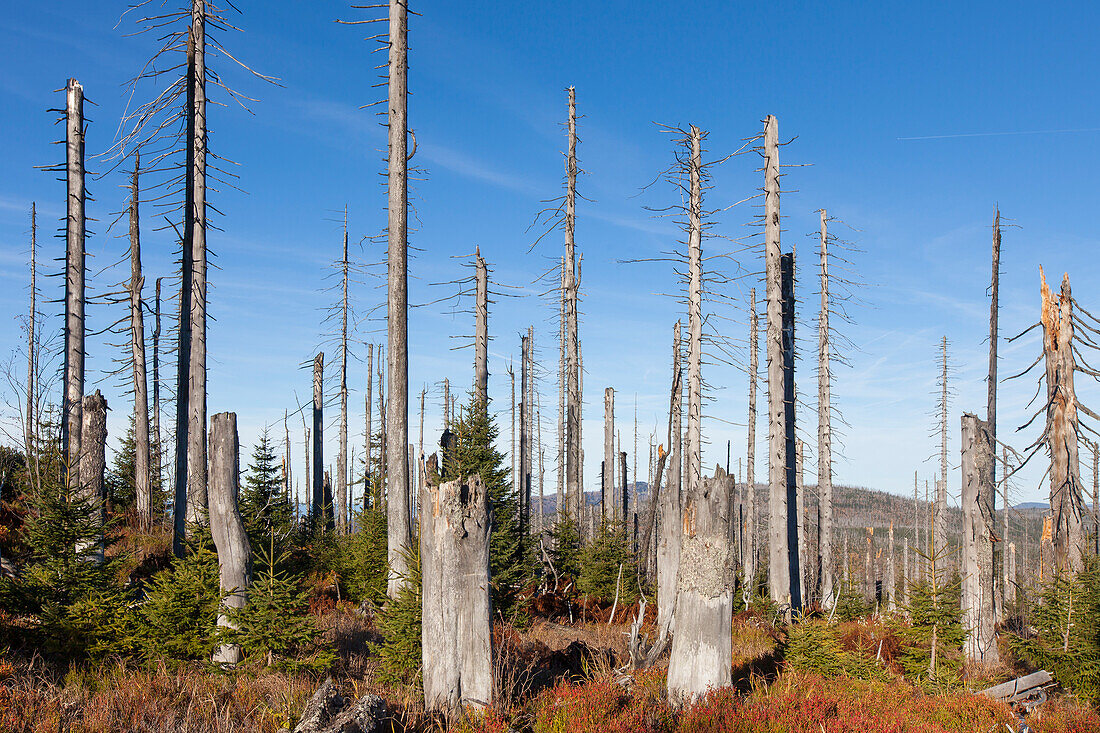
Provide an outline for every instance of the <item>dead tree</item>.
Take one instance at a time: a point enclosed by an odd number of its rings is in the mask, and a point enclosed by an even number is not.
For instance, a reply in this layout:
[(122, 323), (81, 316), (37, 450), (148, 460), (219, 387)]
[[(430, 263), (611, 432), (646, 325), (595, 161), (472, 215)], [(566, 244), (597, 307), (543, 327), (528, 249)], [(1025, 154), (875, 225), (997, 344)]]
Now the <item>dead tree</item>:
[(339, 388), (340, 407), (339, 430), (339, 451), (337, 459), (336, 506), (335, 526), (340, 534), (347, 534), (348, 500), (348, 395), (347, 373), (348, 351), (348, 315), (349, 309), (348, 294), (350, 265), (348, 255), (347, 210), (345, 206), (343, 234), (343, 256), (341, 262), (342, 288)]
[(367, 384), (365, 396), (365, 430), (364, 441), (365, 445), (363, 511), (369, 508), (371, 489), (371, 467), (373, 455), (372, 447), (373, 435), (372, 397), (373, 387), (373, 370), (374, 344), (368, 344), (367, 365)]
[(386, 465), (389, 575), (387, 590), (390, 598), (395, 598), (408, 571), (405, 549), (411, 544), (409, 469), (406, 446), (408, 442), (408, 303), (407, 276), (408, 150), (407, 100), (408, 90), (407, 0), (389, 0), (388, 131), (388, 296), (387, 302), (389, 395), (386, 418), (387, 432)]
[(327, 528), (331, 514), (331, 507), (325, 505), (323, 447), (323, 412), (324, 406), (323, 383), (323, 373), (324, 353), (318, 353), (313, 360), (313, 392), (312, 415), (312, 478), (311, 517), (314, 531), (319, 532)]
[(755, 462), (757, 407), (758, 350), (759, 322), (756, 303), (756, 291), (754, 287), (750, 291), (749, 314), (749, 359), (746, 476), (747, 512), (746, 526), (747, 536), (744, 572), (745, 606), (750, 604), (756, 589), (757, 560), (758, 543), (756, 517)]
[(1006, 616), (1009, 609), (1015, 605), (1016, 599), (1016, 548), (1015, 543), (1008, 543), (1008, 549), (1006, 567), (1005, 596), (1004, 605), (1005, 603)]
[(808, 576), (809, 564), (807, 560), (808, 545), (807, 545), (805, 505), (803, 473), (804, 443), (797, 439), (795, 453), (795, 519), (797, 526), (797, 541), (795, 546), (798, 557), (798, 571), (799, 596), (804, 601), (807, 597), (807, 589), (809, 585)]
[(1081, 571), (1084, 548), (1083, 503), (1078, 454), (1079, 432), (1078, 410), (1082, 407), (1077, 400), (1074, 385), (1074, 373), (1078, 368), (1075, 361), (1073, 302), (1068, 274), (1063, 277), (1060, 295), (1054, 297), (1047, 285), (1041, 267), (1041, 276), (1043, 343), (1046, 362), (1046, 428), (1042, 440), (1046, 442), (1051, 457), (1050, 476), (1050, 502), (1053, 519), (1053, 541), (1056, 570), (1074, 573)]
[(614, 478), (615, 470), (614, 447), (614, 391), (613, 387), (606, 387), (604, 395), (604, 453), (602, 477), (601, 508), (603, 519), (613, 521), (618, 520), (617, 503), (615, 499), (615, 483)]
[(92, 551), (94, 561), (100, 563), (104, 562), (104, 546), (103, 531), (106, 521), (106, 494), (104, 477), (106, 465), (107, 417), (108, 404), (100, 391), (96, 390), (93, 394), (84, 396), (82, 402), (81, 450), (76, 466), (77, 485), (75, 486), (77, 495), (86, 501), (93, 515), (93, 519), (100, 529), (96, 548), (78, 548), (78, 552)]
[(146, 376), (145, 343), (142, 296), (143, 282), (140, 249), (139, 204), (139, 180), (140, 156), (135, 155), (135, 166), (132, 176), (129, 224), (131, 276), (129, 286), (132, 373), (134, 402), (135, 495), (140, 526), (148, 532), (152, 524), (152, 487), (150, 465), (150, 435), (148, 398)]
[(577, 176), (579, 171), (577, 157), (576, 99), (574, 87), (568, 87), (568, 144), (566, 156), (565, 231), (564, 293), (566, 326), (566, 416), (565, 437), (566, 493), (574, 503), (574, 510), (579, 524), (583, 529), (583, 513), (585, 506), (583, 479), (583, 462), (581, 452), (581, 413), (580, 352), (578, 330), (579, 265), (575, 250), (576, 190)]
[(558, 378), (558, 412), (556, 474), (557, 482), (557, 494), (555, 507), (556, 521), (560, 521), (568, 510), (565, 504), (566, 489), (565, 470), (565, 456), (566, 436), (565, 432), (566, 416), (566, 359), (565, 286), (566, 280), (564, 255), (560, 259), (559, 310), (559, 353)]
[(82, 414), (85, 372), (85, 208), (86, 200), (85, 177), (85, 151), (83, 106), (84, 98), (82, 85), (76, 79), (69, 79), (66, 88), (66, 169), (67, 194), (66, 247), (64, 375), (62, 417), (62, 450), (67, 466), (67, 473), (80, 472)]
[(936, 486), (933, 516), (932, 569), (934, 574), (941, 567), (946, 556), (947, 546), (947, 473), (948, 469), (947, 450), (948, 377), (947, 340), (945, 335), (941, 342), (941, 352), (939, 386), (941, 391), (937, 407), (939, 413), (940, 455), (940, 476)]
[(487, 406), (488, 401), (488, 270), (486, 262), (482, 257), (478, 248), (475, 253), (476, 275), (476, 301), (475, 305), (476, 315), (475, 344), (475, 395), (477, 400)]
[(161, 319), (161, 292), (162, 278), (156, 278), (155, 285), (154, 326), (152, 337), (152, 429), (155, 442), (155, 472), (156, 480), (159, 484), (163, 479), (163, 446), (160, 415), (160, 357)]
[(36, 204), (32, 201), (31, 212), (30, 264), (30, 305), (27, 324), (27, 355), (28, 359), (26, 397), (25, 431), (24, 435), (25, 455), (30, 456), (33, 451), (32, 446), (37, 442), (36, 438), (38, 426), (37, 413), (36, 384), (38, 351), (36, 341), (37, 299), (37, 235)]
[(775, 116), (769, 115), (765, 120), (764, 143), (764, 195), (766, 310), (766, 350), (768, 381), (769, 491), (769, 585), (773, 601), (781, 606), (791, 606), (787, 504), (787, 465), (783, 321), (783, 297), (781, 271), (779, 163), (778, 152), (778, 124)]
[(993, 539), (994, 531), (992, 468), (994, 455), (991, 430), (974, 414), (963, 414), (962, 419), (962, 481), (963, 539), (962, 606), (965, 637), (964, 649), (968, 660), (991, 664), (1000, 661), (994, 634), (995, 614)]
[(678, 703), (690, 701), (713, 689), (730, 686), (732, 674), (731, 628), (734, 560), (729, 538), (731, 479), (719, 465), (713, 478), (701, 480), (684, 492), (680, 571), (677, 585), (676, 624), (668, 670), (667, 686), (670, 699)]
[(897, 582), (895, 560), (894, 527), (893, 521), (890, 521), (888, 529), (888, 549), (885, 579), (887, 603), (887, 610), (893, 610), (896, 608), (897, 598)]
[(833, 513), (831, 401), (831, 349), (829, 325), (830, 305), (829, 296), (828, 243), (827, 213), (825, 209), (820, 209), (820, 291), (821, 301), (818, 323), (818, 496), (820, 516), (819, 541), (819, 553), (821, 599), (831, 608), (834, 601), (834, 575), (832, 551), (833, 533)]
[[(657, 550), (657, 578), (659, 639), (664, 640), (673, 628), (676, 593), (680, 563), (681, 541), (681, 459), (682, 433), (681, 420), (682, 398), (682, 382), (680, 320), (674, 325), (672, 376), (668, 441), (669, 445), (669, 479), (666, 489), (657, 496), (659, 516)], [(659, 456), (659, 468), (664, 466)]]
[[(226, 594), (224, 602), (225, 611), (241, 609), (245, 606), (251, 581), (251, 548), (239, 510), (239, 446), (236, 413), (227, 412), (212, 415), (209, 438), (210, 455), (209, 488), (209, 510), (210, 526), (218, 557), (221, 592)], [(213, 662), (225, 666), (233, 666), (242, 660), (241, 648), (235, 644), (222, 644), (214, 653)], [(217, 618), (218, 626), (234, 628), (234, 623), (227, 612), (222, 611)]]
[(797, 400), (794, 377), (795, 335), (794, 252), (781, 254), (780, 270), (782, 303), (783, 392), (786, 496), (782, 506), (786, 521), (786, 542), (789, 588), (789, 601), (791, 613), (802, 607), (800, 556), (800, 520), (798, 510), (797, 471), (797, 454), (795, 424), (795, 408)]
[(481, 708), (492, 703), (493, 680), (490, 623), (492, 617), (489, 570), (490, 525), (487, 488), (476, 473), (466, 479), (440, 483), (435, 454), (427, 460), (426, 480), (420, 494), (420, 552), (423, 577), (422, 598), (422, 673), (425, 705), (428, 710), (456, 714), (466, 707)]
[[(994, 452), (990, 461), (990, 489), (993, 493), (992, 507), (995, 512), (996, 476), (997, 412), (997, 394), (999, 307), (999, 289), (1001, 238), (1000, 212), (999, 207), (995, 209), (995, 216), (993, 224), (992, 249), (989, 352), (989, 368), (987, 380), (987, 413), (985, 426), (990, 432), (990, 445)], [(1002, 535), (1001, 540), (993, 546), (993, 551), (1005, 547), (1006, 537)], [(1001, 566), (1005, 567), (1003, 549), (1001, 553)], [(1006, 520), (1008, 506), (1005, 502), (1003, 509)], [(996, 597), (1003, 599), (1003, 587)], [(999, 609), (997, 617), (1002, 617)]]
[(519, 446), (518, 465), (519, 475), (520, 535), (525, 541), (529, 526), (530, 515), (529, 506), (530, 496), (528, 483), (530, 471), (529, 459), (527, 450), (529, 426), (527, 421), (528, 407), (527, 402), (529, 373), (528, 368), (528, 354), (530, 346), (529, 337), (522, 333), (521, 338), (521, 401), (519, 405)]
[(702, 289), (702, 166), (701, 143), (705, 134), (693, 124), (689, 130), (690, 157), (688, 162), (689, 184), (688, 219), (688, 348), (688, 389), (687, 464), (686, 490), (694, 491), (701, 478), (701, 428), (702, 380), (701, 373), (702, 351), (702, 315), (701, 311)]

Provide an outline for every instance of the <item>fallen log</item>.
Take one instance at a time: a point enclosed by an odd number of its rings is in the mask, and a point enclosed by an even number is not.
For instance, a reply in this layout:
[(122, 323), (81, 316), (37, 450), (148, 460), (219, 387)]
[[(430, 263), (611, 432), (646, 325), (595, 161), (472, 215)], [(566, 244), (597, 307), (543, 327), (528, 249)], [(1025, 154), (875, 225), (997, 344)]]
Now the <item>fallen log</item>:
[(1042, 693), (1045, 688), (1053, 683), (1053, 678), (1045, 669), (1034, 673), (984, 689), (978, 693), (1007, 703), (1021, 702)]

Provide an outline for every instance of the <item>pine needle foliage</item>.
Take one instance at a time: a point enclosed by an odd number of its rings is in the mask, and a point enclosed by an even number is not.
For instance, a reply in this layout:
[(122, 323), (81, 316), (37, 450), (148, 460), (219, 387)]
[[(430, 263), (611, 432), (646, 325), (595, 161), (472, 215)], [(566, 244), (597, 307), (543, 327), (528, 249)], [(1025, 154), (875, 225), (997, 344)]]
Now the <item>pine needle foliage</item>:
[[(909, 603), (906, 609), (909, 620), (908, 625), (902, 625), (898, 630), (905, 644), (898, 658), (906, 676), (916, 680), (929, 679), (938, 683), (950, 685), (957, 681), (961, 663), (961, 649), (965, 636), (962, 624), (961, 603), (961, 579), (956, 572), (948, 579), (942, 571), (938, 570), (928, 577), (913, 581), (909, 587)], [(935, 665), (931, 663), (935, 653)]]
[(240, 644), (250, 661), (257, 661), (266, 666), (290, 672), (309, 671), (319, 672), (329, 668), (336, 656), (320, 648), (321, 634), (309, 612), (309, 591), (302, 589), (299, 579), (292, 578), (283, 568), (288, 556), (277, 549), (274, 534), (270, 534), (266, 545), (260, 545), (257, 561), (257, 574), (249, 588), (247, 602), (243, 608), (231, 610), (229, 616), (237, 628), (222, 629), (221, 637), (224, 642)]
[(582, 543), (577, 522), (568, 511), (559, 512), (557, 521), (552, 525), (550, 532), (551, 546), (549, 550), (549, 554), (556, 570), (560, 576), (576, 579), (580, 576)]
[(505, 463), (505, 455), (495, 447), (499, 431), (494, 417), (489, 413), (487, 402), (471, 394), (470, 403), (461, 409), (457, 418), (450, 427), (454, 437), (454, 449), (444, 462), (442, 480), (464, 479), (473, 474), (479, 474), (488, 494), (490, 517), (490, 571), (493, 593), (493, 608), (508, 618), (515, 614), (519, 591), (531, 579), (533, 563), (520, 531), (518, 498), (509, 478), (509, 470)]
[(400, 587), (397, 598), (386, 604), (379, 616), (379, 630), (383, 638), (381, 643), (370, 645), (378, 653), (381, 663), (378, 673), (378, 680), (384, 683), (421, 686), (421, 644), (422, 614), (421, 597), (422, 581), (419, 546), (415, 541), (412, 546), (402, 550), (408, 571)]
[(239, 506), (250, 541), (255, 546), (262, 545), (271, 535), (288, 536), (292, 523), (293, 513), (290, 501), (283, 488), (281, 468), (268, 430), (266, 426), (253, 449), (241, 493)]
[(839, 628), (822, 620), (813, 620), (795, 625), (791, 630), (784, 652), (786, 662), (794, 670), (819, 674), (826, 677), (842, 676), (865, 680), (886, 678), (885, 670), (877, 664), (875, 660), (864, 656), (857, 651), (848, 651), (841, 645)]
[(1087, 556), (1083, 571), (1074, 576), (1066, 573), (1056, 574), (1042, 589), (1042, 602), (1031, 607), (1029, 622), (1035, 630), (1034, 635), (1025, 636), (1015, 635), (1009, 638), (1010, 646), (1017, 655), (1035, 666), (1049, 670), (1057, 682), (1094, 706), (1100, 704), (1100, 558)]
[(580, 571), (577, 584), (578, 590), (592, 598), (612, 602), (616, 595), (617, 585), (619, 602), (628, 605), (634, 603), (638, 595), (634, 554), (630, 549), (626, 527), (622, 522), (605, 520), (601, 524), (596, 536), (582, 551), (580, 557)]

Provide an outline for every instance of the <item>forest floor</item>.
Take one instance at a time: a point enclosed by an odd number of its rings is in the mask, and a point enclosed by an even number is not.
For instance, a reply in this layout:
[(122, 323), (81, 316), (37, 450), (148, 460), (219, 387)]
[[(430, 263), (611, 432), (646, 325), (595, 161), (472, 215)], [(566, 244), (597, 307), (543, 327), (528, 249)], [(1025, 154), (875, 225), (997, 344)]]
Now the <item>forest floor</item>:
[[(759, 615), (739, 614), (733, 631), (734, 686), (677, 711), (667, 703), (662, 664), (640, 672), (626, 672), (629, 608), (608, 625), (607, 617), (579, 622), (536, 618), (522, 628), (499, 624), (495, 630), (497, 701), (492, 709), (466, 720), (452, 722), (452, 729), (473, 732), (591, 733), (701, 731), (796, 733), (900, 733), (908, 731), (966, 733), (1021, 732), (1023, 722), (1009, 707), (966, 691), (1014, 675), (1009, 667), (985, 671), (960, 687), (919, 686), (887, 672), (870, 680), (816, 674), (792, 668), (777, 655), (784, 632)], [(252, 732), (273, 733), (292, 729), (321, 678), (313, 674), (244, 669), (229, 674), (198, 663), (163, 663), (142, 667), (122, 661), (58, 667), (38, 656), (0, 656), (0, 731), (16, 733), (98, 733), (108, 731)], [(385, 686), (375, 681), (378, 663), (367, 643), (378, 638), (370, 619), (347, 603), (317, 610), (327, 645), (339, 654), (332, 676), (350, 695), (379, 694), (387, 700), (391, 716), (385, 730), (422, 731), (443, 729), (442, 722), (425, 716), (417, 689)], [(1035, 733), (1080, 733), (1100, 731), (1100, 715), (1064, 695), (1044, 703), (1026, 719)], [(852, 651), (878, 658), (885, 671), (890, 669), (891, 644), (882, 627), (869, 620), (842, 624), (841, 637)]]

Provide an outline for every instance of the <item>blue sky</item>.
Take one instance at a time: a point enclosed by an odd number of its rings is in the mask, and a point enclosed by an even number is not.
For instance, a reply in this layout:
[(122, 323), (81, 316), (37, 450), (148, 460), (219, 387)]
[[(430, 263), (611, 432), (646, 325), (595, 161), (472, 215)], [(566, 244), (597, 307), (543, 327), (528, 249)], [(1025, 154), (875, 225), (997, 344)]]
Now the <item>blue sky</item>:
[[(683, 315), (670, 263), (627, 264), (680, 247), (676, 224), (647, 210), (676, 204), (680, 194), (666, 182), (641, 190), (673, 162), (673, 140), (654, 123), (707, 129), (709, 158), (723, 158), (760, 131), (767, 113), (779, 118), (783, 162), (811, 165), (785, 169), (784, 243), (799, 250), (802, 350), (815, 352), (813, 235), (821, 206), (850, 226), (834, 230), (863, 250), (851, 257), (866, 286), (845, 334), (860, 348), (836, 374), (834, 395), (848, 422), (835, 480), (906, 493), (915, 470), (930, 478), (937, 468), (933, 413), (938, 340), (946, 334), (952, 345), (951, 461), (957, 467), (959, 414), (965, 410), (983, 413), (990, 227), (995, 202), (1014, 226), (1004, 237), (1002, 334), (1013, 335), (1038, 319), (1038, 265), (1055, 281), (1069, 270), (1077, 297), (1090, 308), (1099, 277), (1093, 221), (1100, 133), (1095, 97), (1097, 9), (1090, 4), (976, 3), (559, 3), (422, 3), (410, 23), (410, 121), (420, 145), (414, 162), (426, 171), (412, 186), (417, 225), (410, 268), (412, 302), (430, 303), (457, 291), (450, 282), (470, 273), (463, 265), (477, 245), (508, 292), (491, 312), (491, 390), (507, 436), (508, 363), (519, 354), (519, 334), (532, 324), (545, 374), (540, 384), (549, 491), (554, 487), (557, 307), (536, 281), (562, 254), (561, 237), (553, 233), (533, 249), (532, 219), (562, 188), (566, 86), (577, 87), (582, 168), (576, 241), (583, 255), (586, 475), (595, 483), (602, 450), (602, 388), (614, 385), (624, 449), (633, 453), (633, 413), (636, 394), (643, 480), (650, 433), (664, 436), (672, 323)], [(248, 113), (233, 105), (210, 107), (211, 149), (238, 163), (239, 186), (210, 194), (223, 216), (209, 239), (219, 269), (211, 274), (209, 411), (236, 410), (246, 444), (309, 393), (310, 377), (302, 366), (324, 342), (323, 309), (335, 300), (330, 264), (340, 255), (340, 212), (347, 205), (352, 243), (378, 234), (385, 225), (384, 131), (369, 104), (380, 98), (371, 26), (341, 26), (332, 21), (365, 16), (341, 3), (242, 2), (234, 23), (245, 30), (222, 39), (235, 56), (282, 81), (279, 87), (258, 83), (221, 57), (210, 60), (230, 84), (257, 98)], [(125, 84), (155, 47), (154, 38), (136, 35), (121, 2), (14, 4), (0, 20), (0, 338), (20, 375), (29, 205), (38, 201), (44, 261), (63, 253), (62, 241), (50, 238), (64, 202), (64, 184), (33, 166), (57, 162), (55, 114), (70, 75), (86, 87), (90, 154), (110, 148), (129, 95)], [(747, 153), (715, 167), (705, 207), (721, 211), (704, 249), (710, 269), (735, 278), (716, 285), (710, 327), (743, 348), (747, 328), (744, 304), (760, 266), (755, 200), (727, 208), (757, 192), (758, 157)], [(426, 435), (438, 435), (442, 378), (465, 389), (471, 378), (470, 349), (454, 350), (472, 330), (466, 302), (426, 305), (410, 313), (411, 391), (428, 390)], [(704, 465), (744, 455), (746, 406), (743, 364), (710, 364)], [(126, 243), (105, 226), (123, 206), (122, 175), (91, 182), (90, 282), (100, 294), (127, 271), (100, 269), (124, 255)], [(89, 383), (103, 389), (112, 406), (112, 433), (122, 432), (129, 407), (117, 380), (104, 376), (119, 351), (94, 334), (89, 340)], [(1001, 387), (1000, 437), (1022, 448), (1036, 431), (1016, 433), (1035, 382), (1020, 380)], [(172, 243), (147, 210), (143, 235), (147, 282), (172, 271)], [(815, 445), (813, 365), (799, 363), (800, 431)], [(1024, 368), (1039, 351), (1037, 338), (1002, 346), (1002, 376)], [(353, 288), (360, 314), (382, 304), (380, 268)], [(351, 370), (353, 439), (360, 440), (365, 367), (357, 361)], [(1013, 492), (1020, 501), (1045, 497), (1038, 471), (1020, 477)], [(385, 340), (378, 318), (360, 324), (358, 342)], [(384, 250), (368, 240), (353, 251), (362, 261), (379, 262)], [(118, 316), (110, 307), (92, 305), (91, 318), (100, 328)], [(1095, 406), (1100, 390), (1082, 376), (1078, 393)], [(301, 462), (301, 423), (292, 424), (295, 461)], [(48, 278), (44, 293), (58, 298), (60, 281)]]

